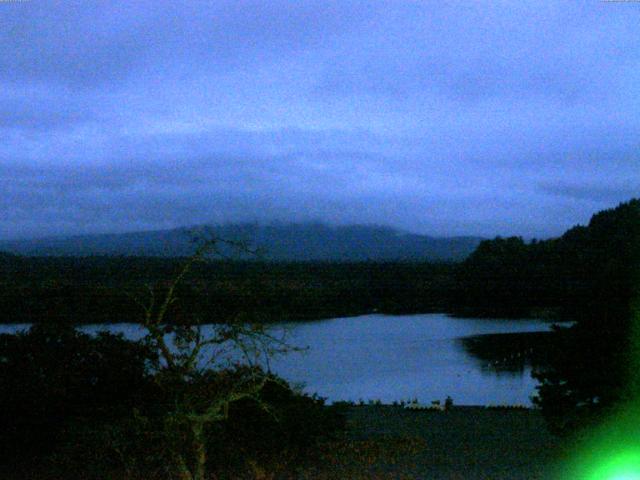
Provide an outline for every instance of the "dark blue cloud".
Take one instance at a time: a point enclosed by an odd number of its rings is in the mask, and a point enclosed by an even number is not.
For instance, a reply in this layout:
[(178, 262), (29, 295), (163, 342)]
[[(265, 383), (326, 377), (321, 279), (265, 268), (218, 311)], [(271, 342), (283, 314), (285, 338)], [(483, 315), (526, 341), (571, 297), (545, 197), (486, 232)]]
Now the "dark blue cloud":
[(607, 202), (613, 204), (627, 200), (631, 198), (640, 196), (640, 184), (632, 184), (628, 182), (615, 185), (600, 185), (592, 183), (582, 184), (563, 182), (555, 182), (557, 183), (540, 184), (539, 187), (542, 192), (553, 195), (579, 200), (587, 200), (595, 202)]
[(458, 234), (549, 236), (588, 219), (590, 214), (633, 195), (639, 190), (640, 76), (640, 6), (628, 3), (458, 3), (322, 1), (181, 2), (169, 1), (31, 2), (0, 2), (0, 135), (1, 237), (168, 227), (209, 221), (319, 219), (334, 222), (382, 223), (435, 235)]

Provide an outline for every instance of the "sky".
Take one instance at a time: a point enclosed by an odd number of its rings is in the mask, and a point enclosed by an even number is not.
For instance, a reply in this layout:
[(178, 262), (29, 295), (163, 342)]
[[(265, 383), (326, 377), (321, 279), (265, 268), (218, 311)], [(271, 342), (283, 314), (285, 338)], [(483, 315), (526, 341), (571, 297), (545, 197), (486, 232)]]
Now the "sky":
[(640, 195), (640, 1), (529, 2), (525, 1), (267, 1), (75, 1), (15, 0), (0, 2), (0, 239), (161, 229), (205, 223), (319, 221), (335, 224), (379, 224), (436, 236), (459, 235), (549, 237), (588, 221), (593, 213)]

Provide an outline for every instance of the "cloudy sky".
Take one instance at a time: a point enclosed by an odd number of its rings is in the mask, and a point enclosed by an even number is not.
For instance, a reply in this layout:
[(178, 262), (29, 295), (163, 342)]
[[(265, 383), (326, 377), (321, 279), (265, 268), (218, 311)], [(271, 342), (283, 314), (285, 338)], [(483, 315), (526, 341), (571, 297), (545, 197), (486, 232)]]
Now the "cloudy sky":
[(486, 1), (255, 1), (63, 1), (25, 0), (0, 3), (0, 238), (155, 229), (209, 222), (319, 220), (335, 223), (377, 223), (434, 235), (516, 235), (546, 237), (588, 220), (591, 214), (640, 194), (640, 3), (589, 0), (570, 2)]

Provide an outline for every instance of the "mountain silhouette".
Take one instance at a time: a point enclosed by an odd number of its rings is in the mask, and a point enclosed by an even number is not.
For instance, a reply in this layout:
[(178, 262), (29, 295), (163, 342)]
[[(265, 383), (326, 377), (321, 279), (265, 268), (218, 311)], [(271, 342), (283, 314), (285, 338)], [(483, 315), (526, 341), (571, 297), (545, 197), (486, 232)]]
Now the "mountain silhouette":
[[(468, 257), (483, 238), (469, 236), (449, 237), (434, 237), (404, 232), (386, 226), (366, 225), (332, 226), (321, 223), (283, 223), (263, 225), (245, 223), (213, 226), (197, 226), (155, 231), (145, 231), (115, 234), (84, 235), (5, 241), (0, 241), (0, 251), (32, 256), (87, 256), (92, 255), (177, 257), (190, 255), (195, 250), (192, 239), (206, 232), (222, 239), (245, 242), (248, 246), (259, 249), (262, 253), (261, 258), (273, 261), (438, 261), (457, 261)], [(235, 255), (229, 248), (223, 248), (224, 253)]]

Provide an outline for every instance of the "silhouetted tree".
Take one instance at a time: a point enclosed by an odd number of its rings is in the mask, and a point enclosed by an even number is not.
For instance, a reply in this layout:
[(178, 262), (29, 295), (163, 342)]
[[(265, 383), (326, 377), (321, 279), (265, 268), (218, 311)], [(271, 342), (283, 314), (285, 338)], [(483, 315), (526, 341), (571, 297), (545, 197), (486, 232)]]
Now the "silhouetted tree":
[(574, 327), (557, 332), (556, 349), (551, 353), (546, 366), (534, 374), (540, 383), (536, 400), (555, 431), (566, 433), (601, 417), (608, 409), (638, 393), (635, 387), (637, 376), (634, 371), (638, 365), (637, 337), (640, 318), (637, 301), (640, 290), (640, 200), (631, 200), (613, 209), (601, 212), (593, 216), (588, 226), (574, 228), (552, 243), (556, 258), (555, 275), (561, 278), (563, 286), (558, 293), (557, 303), (562, 307), (565, 315), (578, 321)]
[[(178, 300), (177, 289), (196, 262), (205, 261), (209, 253), (218, 253), (217, 247), (220, 240), (210, 238), (203, 240), (194, 254), (188, 259), (175, 277), (158, 293), (156, 289), (150, 287), (147, 301), (138, 301), (144, 312), (143, 324), (149, 332), (142, 341), (158, 355), (154, 368), (154, 380), (160, 388), (165, 407), (161, 417), (169, 437), (168, 445), (176, 445), (175, 438), (185, 439), (169, 451), (181, 480), (204, 480), (206, 476), (208, 436), (212, 425), (228, 420), (230, 405), (245, 400), (252, 400), (264, 410), (269, 411), (270, 405), (263, 401), (260, 394), (267, 383), (280, 381), (264, 370), (272, 356), (293, 350), (284, 340), (270, 335), (261, 324), (246, 323), (241, 317), (233, 322), (220, 324), (203, 334), (200, 318), (182, 318), (180, 323), (169, 322), (170, 307)], [(227, 245), (246, 250), (245, 245), (223, 241)]]

